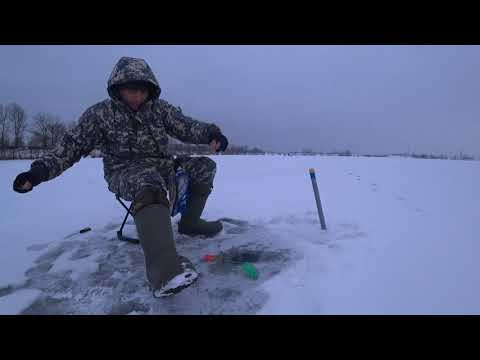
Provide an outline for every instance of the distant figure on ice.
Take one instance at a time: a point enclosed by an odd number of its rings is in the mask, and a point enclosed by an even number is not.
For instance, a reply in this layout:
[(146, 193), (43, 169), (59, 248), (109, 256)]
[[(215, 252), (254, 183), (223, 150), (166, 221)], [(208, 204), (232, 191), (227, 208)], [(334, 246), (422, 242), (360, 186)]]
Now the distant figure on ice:
[(175, 158), (167, 151), (168, 135), (187, 143), (210, 145), (213, 152), (225, 151), (229, 142), (216, 125), (198, 121), (184, 115), (181, 110), (160, 99), (161, 89), (151, 69), (144, 59), (122, 57), (115, 66), (108, 81), (108, 93), (110, 98), (92, 106), (83, 113), (76, 127), (65, 135), (60, 145), (44, 156), (32, 163), (30, 171), (19, 174), (14, 181), (13, 189), (20, 193), (30, 192), (33, 187), (58, 176), (96, 148), (103, 152), (104, 176), (109, 190), (127, 201), (133, 201), (133, 215), (140, 242), (145, 256), (147, 277), (156, 297), (164, 297), (178, 292), (190, 285), (198, 278), (198, 273), (189, 260), (177, 253), (173, 236), (169, 198), (175, 190), (175, 172), (179, 166), (189, 175), (190, 183), (186, 210), (182, 214), (178, 229), (181, 234), (215, 236), (223, 229), (220, 221), (208, 222), (200, 218), (208, 197), (211, 192), (217, 164), (208, 157), (194, 157), (182, 156)]

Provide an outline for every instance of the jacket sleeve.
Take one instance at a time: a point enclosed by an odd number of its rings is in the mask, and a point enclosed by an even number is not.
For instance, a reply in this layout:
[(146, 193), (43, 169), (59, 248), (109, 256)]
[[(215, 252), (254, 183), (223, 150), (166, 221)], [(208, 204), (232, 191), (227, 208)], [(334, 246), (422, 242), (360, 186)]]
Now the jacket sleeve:
[(100, 116), (93, 106), (84, 112), (81, 116), (76, 127), (70, 131), (66, 133), (58, 145), (52, 150), (40, 158), (31, 163), (31, 168), (43, 167), (46, 170), (45, 173), (46, 178), (42, 179), (44, 182), (50, 180), (58, 176), (77, 162), (83, 157), (86, 157), (95, 147), (101, 143), (102, 136), (99, 130), (99, 124)]
[(161, 104), (162, 109), (165, 114), (163, 118), (164, 125), (166, 129), (167, 134), (185, 143), (200, 144), (208, 144), (213, 133), (221, 132), (219, 128), (214, 124), (202, 122), (194, 119), (183, 114), (181, 110), (171, 105), (164, 101)]

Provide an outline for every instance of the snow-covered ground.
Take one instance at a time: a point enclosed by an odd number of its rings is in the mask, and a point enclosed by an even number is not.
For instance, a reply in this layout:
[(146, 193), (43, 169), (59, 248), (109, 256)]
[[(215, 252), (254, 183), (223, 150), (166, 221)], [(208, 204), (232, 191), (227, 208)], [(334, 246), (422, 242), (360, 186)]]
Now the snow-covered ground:
[[(247, 226), (226, 225), (224, 233), (215, 239), (191, 239), (175, 234), (180, 252), (191, 258), (203, 275), (195, 285), (176, 296), (162, 300), (153, 300), (145, 287), (143, 260), (139, 246), (117, 242), (115, 233), (124, 216), (124, 211), (108, 191), (104, 179), (101, 159), (84, 159), (58, 178), (43, 184), (27, 195), (12, 192), (12, 181), (18, 173), (27, 170), (31, 161), (0, 161), (0, 196), (2, 204), (0, 215), (0, 313), (86, 313), (171, 314), (181, 313), (314, 314), (480, 314), (480, 245), (476, 221), (480, 212), (480, 162), (429, 160), (396, 158), (245, 156), (212, 156), (218, 165), (215, 187), (203, 215), (208, 219), (230, 217), (248, 221)], [(245, 278), (238, 266), (203, 263), (200, 259), (205, 253), (239, 250), (251, 251), (260, 256), (256, 264), (261, 276), (256, 280)], [(308, 170), (315, 167), (328, 230), (321, 231)], [(64, 238), (87, 225), (93, 229), (87, 233)], [(126, 232), (135, 233), (130, 219)]]

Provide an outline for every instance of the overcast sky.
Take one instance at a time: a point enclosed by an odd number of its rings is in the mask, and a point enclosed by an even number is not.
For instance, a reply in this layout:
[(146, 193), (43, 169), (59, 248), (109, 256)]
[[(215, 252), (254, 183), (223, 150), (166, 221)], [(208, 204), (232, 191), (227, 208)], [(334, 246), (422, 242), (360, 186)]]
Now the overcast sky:
[(77, 119), (86, 108), (107, 97), (106, 83), (113, 66), (121, 56), (144, 58), (153, 69), (162, 89), (161, 97), (174, 105), (181, 106), (185, 114), (220, 126), (232, 143), (261, 147), (267, 150), (294, 151), (306, 148), (322, 151), (349, 149), (356, 153), (415, 152), (456, 153), (460, 151), (480, 156), (480, 46), (177, 46), (0, 46), (0, 103), (17, 102), (25, 108), (31, 117), (38, 112), (49, 112), (67, 120)]

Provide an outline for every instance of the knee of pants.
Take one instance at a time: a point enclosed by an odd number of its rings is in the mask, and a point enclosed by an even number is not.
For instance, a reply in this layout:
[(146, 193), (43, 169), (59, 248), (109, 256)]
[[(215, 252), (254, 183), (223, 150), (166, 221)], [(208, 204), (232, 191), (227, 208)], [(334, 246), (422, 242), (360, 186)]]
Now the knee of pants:
[(215, 172), (217, 166), (215, 161), (208, 157), (204, 156), (198, 158), (202, 168), (203, 169), (207, 171), (210, 171)]
[(203, 156), (194, 158), (187, 163), (185, 169), (189, 175), (191, 183), (200, 184), (212, 184), (216, 173), (216, 163), (211, 159), (207, 157)]
[(201, 177), (209, 178), (213, 181), (214, 176), (215, 177), (217, 166), (215, 161), (208, 157), (200, 157), (199, 163), (200, 161), (200, 168), (203, 176)]
[(145, 187), (140, 190), (136, 195), (134, 200), (134, 204), (132, 212), (134, 216), (142, 209), (149, 205), (156, 204), (161, 204), (167, 207), (170, 207), (170, 204), (164, 190), (162, 189), (151, 187)]

